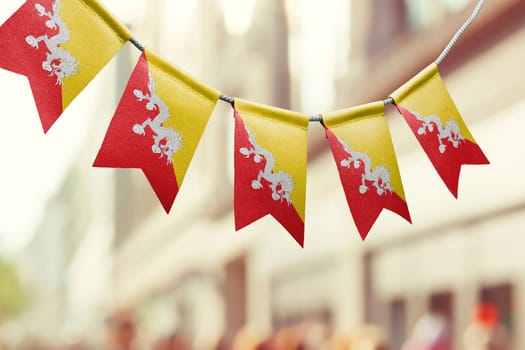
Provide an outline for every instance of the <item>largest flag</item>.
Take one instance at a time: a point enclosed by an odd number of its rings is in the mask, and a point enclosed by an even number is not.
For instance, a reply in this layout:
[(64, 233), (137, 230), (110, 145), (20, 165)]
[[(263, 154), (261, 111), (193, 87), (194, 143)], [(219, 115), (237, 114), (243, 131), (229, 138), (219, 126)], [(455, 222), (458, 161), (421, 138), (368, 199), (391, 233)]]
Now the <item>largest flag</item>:
[(0, 28), (0, 67), (26, 76), (29, 80), (44, 131), (47, 132), (65, 109), (131, 37), (130, 32), (118, 22), (95, 0), (27, 0)]
[(147, 49), (140, 57), (121, 99), (94, 164), (97, 167), (130, 168), (141, 168), (148, 179), (165, 210), (169, 212), (181, 186), (192, 158), (219, 97), (219, 92), (199, 82), (180, 70), (170, 65)]

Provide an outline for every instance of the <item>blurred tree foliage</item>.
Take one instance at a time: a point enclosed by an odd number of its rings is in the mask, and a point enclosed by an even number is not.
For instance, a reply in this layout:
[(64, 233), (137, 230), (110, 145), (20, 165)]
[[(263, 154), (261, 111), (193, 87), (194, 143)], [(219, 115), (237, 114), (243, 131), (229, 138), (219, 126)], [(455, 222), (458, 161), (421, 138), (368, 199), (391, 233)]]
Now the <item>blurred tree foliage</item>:
[(15, 269), (12, 265), (0, 257), (0, 322), (6, 319), (17, 315), (22, 311), (26, 303), (26, 297), (22, 286)]

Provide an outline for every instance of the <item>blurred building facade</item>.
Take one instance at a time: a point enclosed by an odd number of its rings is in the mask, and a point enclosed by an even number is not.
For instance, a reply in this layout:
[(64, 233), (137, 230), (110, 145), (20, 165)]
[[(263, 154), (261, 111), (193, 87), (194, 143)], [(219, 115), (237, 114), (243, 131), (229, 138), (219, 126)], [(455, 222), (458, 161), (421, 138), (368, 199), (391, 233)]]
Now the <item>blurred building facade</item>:
[[(517, 349), (525, 348), (525, 269), (520, 262), (524, 231), (525, 189), (521, 187), (521, 129), (525, 105), (525, 79), (521, 67), (525, 51), (525, 4), (519, 0), (503, 0), (489, 4), (439, 69), (471, 130), (493, 164), (485, 167), (464, 167), (459, 201), (449, 196), (403, 121), (391, 107), (387, 112), (413, 220), (413, 227), (387, 212), (382, 215), (364, 244), (355, 230), (321, 126), (310, 125), (305, 249), (300, 249), (278, 224), (268, 217), (239, 232), (234, 232), (233, 214), (232, 135), (231, 107), (218, 103), (170, 216), (164, 213), (140, 171), (95, 169), (72, 172), (62, 191), (50, 203), (43, 222), (21, 265), (34, 271), (45, 265), (50, 270), (41, 270), (42, 283), (33, 281), (39, 302), (27, 314), (53, 315), (52, 320), (34, 316), (44, 326), (60, 325), (46, 332), (60, 333), (69, 323), (95, 330), (112, 311), (132, 308), (143, 331), (141, 342), (147, 343), (176, 329), (192, 337), (195, 349), (209, 348), (221, 337), (229, 345), (240, 328), (250, 327), (263, 336), (286, 325), (309, 323), (318, 325), (323, 333), (350, 329), (365, 323), (383, 326), (392, 349), (399, 349), (422, 314), (431, 307), (448, 317), (457, 349), (478, 301), (495, 303)], [(469, 14), (475, 2), (466, 0), (416, 1), (407, 0), (333, 1), (316, 9), (315, 1), (253, 1), (253, 8), (236, 14), (235, 2), (208, 0), (192, 1), (149, 1), (144, 15), (131, 24), (137, 37), (166, 59), (227, 94), (277, 106), (316, 113), (382, 99), (435, 59)], [(112, 76), (121, 90), (137, 54), (122, 53)], [(88, 165), (103, 135), (106, 120), (95, 125), (89, 151), (78, 161)], [(234, 17), (252, 18), (245, 34), (227, 32), (227, 22)], [(342, 20), (315, 22), (328, 6)], [(300, 34), (323, 27), (325, 36), (310, 42)], [(317, 74), (331, 78), (313, 87), (316, 64), (331, 67)], [(326, 41), (342, 52), (328, 52)], [(116, 103), (118, 96), (106, 96), (107, 103)]]

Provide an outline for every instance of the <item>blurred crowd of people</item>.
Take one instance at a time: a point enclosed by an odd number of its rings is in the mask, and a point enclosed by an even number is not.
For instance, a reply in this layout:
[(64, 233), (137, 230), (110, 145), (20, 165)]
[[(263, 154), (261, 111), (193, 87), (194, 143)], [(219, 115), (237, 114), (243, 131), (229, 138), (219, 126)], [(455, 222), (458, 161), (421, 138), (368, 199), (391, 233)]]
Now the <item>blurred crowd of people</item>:
[[(288, 327), (284, 327), (272, 334), (263, 336), (248, 328), (241, 329), (233, 336), (220, 338), (211, 350), (402, 350), (453, 350), (453, 331), (448, 319), (434, 310), (430, 310), (419, 318), (401, 349), (395, 349), (389, 346), (386, 332), (379, 327), (368, 325), (364, 325), (347, 332), (339, 332), (328, 335), (326, 329), (315, 323), (307, 322)], [(175, 332), (156, 340), (150, 346), (139, 345), (138, 330), (132, 312), (121, 312), (108, 319), (105, 345), (91, 346), (86, 342), (80, 342), (63, 346), (45, 346), (35, 341), (27, 341), (22, 345), (15, 347), (8, 347), (0, 343), (0, 350), (140, 350), (144, 349), (159, 350), (188, 350), (193, 349), (191, 338), (181, 332)], [(508, 331), (503, 325), (497, 308), (490, 304), (482, 303), (474, 309), (471, 322), (462, 334), (462, 343), (459, 349), (468, 350), (512, 350), (511, 339)]]

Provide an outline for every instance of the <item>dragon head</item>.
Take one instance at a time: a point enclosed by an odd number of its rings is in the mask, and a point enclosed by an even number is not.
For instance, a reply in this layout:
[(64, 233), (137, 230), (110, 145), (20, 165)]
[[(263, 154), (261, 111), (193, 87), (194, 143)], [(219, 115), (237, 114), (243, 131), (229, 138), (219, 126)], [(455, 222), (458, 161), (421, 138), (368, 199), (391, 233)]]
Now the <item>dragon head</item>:
[(78, 73), (78, 64), (76, 60), (69, 52), (65, 52), (59, 60), (60, 64), (51, 64), (51, 76), (57, 76), (57, 85), (62, 85), (64, 79), (74, 74)]
[(178, 132), (170, 128), (170, 134), (164, 138), (164, 142), (159, 145), (159, 149), (156, 149), (160, 152), (153, 152), (159, 153), (163, 156), (167, 156), (168, 163), (172, 163), (172, 156), (176, 154), (180, 148), (182, 148), (183, 144), (182, 135)]
[(461, 130), (456, 120), (451, 119), (446, 122), (445, 126), (445, 130), (447, 130), (449, 135), (449, 139), (452, 143), (455, 148), (458, 148), (460, 143), (464, 141), (465, 139), (461, 133)]
[(284, 200), (286, 200), (290, 205), (292, 201), (290, 197), (294, 187), (294, 182), (290, 175), (288, 173), (284, 173), (280, 171), (276, 174), (277, 176), (278, 181), (278, 185), (276, 188), (276, 193), (278, 197), (277, 199)]
[(391, 186), (391, 180), (390, 173), (386, 167), (382, 166), (378, 166), (376, 169), (377, 173), (378, 171), (377, 191), (379, 195), (381, 195), (387, 192), (392, 192), (393, 190)]

